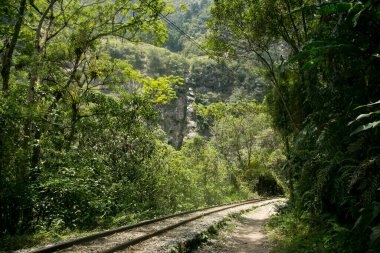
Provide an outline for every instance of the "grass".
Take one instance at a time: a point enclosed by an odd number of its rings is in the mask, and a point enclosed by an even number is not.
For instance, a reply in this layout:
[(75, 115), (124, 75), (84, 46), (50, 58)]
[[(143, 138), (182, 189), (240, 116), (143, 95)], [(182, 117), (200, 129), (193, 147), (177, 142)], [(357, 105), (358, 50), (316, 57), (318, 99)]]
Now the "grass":
[(99, 232), (101, 229), (92, 230), (90, 231), (70, 230), (66, 230), (57, 232), (58, 231), (44, 231), (46, 230), (37, 231), (32, 234), (18, 235), (10, 236), (6, 235), (0, 238), (0, 253), (11, 252), (19, 249), (23, 249), (35, 247), (41, 247), (41, 246), (61, 241), (79, 237), (85, 236), (95, 232)]

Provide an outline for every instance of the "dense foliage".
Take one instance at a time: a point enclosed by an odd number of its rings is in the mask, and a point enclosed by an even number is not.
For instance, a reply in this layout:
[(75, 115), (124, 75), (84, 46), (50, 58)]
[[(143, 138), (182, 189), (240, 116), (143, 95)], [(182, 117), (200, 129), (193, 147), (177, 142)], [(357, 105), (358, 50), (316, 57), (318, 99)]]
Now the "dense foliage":
[[(277, 169), (284, 161), (283, 146), (271, 126), (266, 109), (246, 98), (256, 97), (262, 99), (261, 82), (256, 71), (251, 70), (247, 64), (215, 62), (204, 57), (186, 57), (145, 44), (131, 44), (137, 42), (162, 43), (167, 38), (165, 24), (159, 19), (159, 15), (167, 15), (175, 9), (164, 0), (116, 1), (93, 0), (79, 1), (54, 0), (46, 1), (7, 0), (0, 3), (0, 56), (1, 60), (0, 125), (0, 250), (12, 250), (34, 244), (34, 238), (38, 241), (60, 235), (118, 225), (199, 207), (257, 196), (257, 192), (268, 195), (285, 192), (283, 173)], [(180, 95), (184, 87), (202, 88), (205, 92), (196, 98), (198, 119), (209, 134), (208, 139), (198, 136), (186, 140), (179, 151), (167, 144), (167, 136), (158, 124), (161, 109)]]
[(210, 16), (210, 9), (212, 5), (212, 0), (189, 0), (185, 1), (181, 0), (171, 0), (174, 6), (177, 11), (168, 15), (169, 22), (167, 21), (169, 30), (168, 31), (169, 39), (164, 45), (165, 47), (174, 52), (180, 52), (188, 56), (197, 55), (203, 55), (207, 54), (205, 48), (198, 47), (204, 43), (207, 28), (205, 25)]
[[(73, 227), (99, 223), (109, 213), (118, 212), (117, 203), (111, 200), (120, 194), (120, 188), (127, 177), (134, 178), (145, 165), (145, 156), (151, 156), (154, 142), (152, 133), (154, 116), (152, 104), (170, 99), (174, 95), (170, 86), (176, 82), (176, 78), (168, 77), (155, 80), (143, 77), (132, 70), (131, 66), (124, 62), (112, 59), (97, 49), (100, 39), (109, 36), (116, 36), (131, 40), (147, 36), (154, 40), (161, 40), (166, 28), (157, 17), (158, 13), (168, 11), (163, 1), (139, 1), (134, 4), (122, 1), (7, 1), (1, 3), (1, 60), (2, 86), (0, 105), (0, 154), (1, 180), (0, 234), (24, 233), (41, 226)], [(128, 92), (119, 85), (136, 82), (141, 84), (140, 91)], [(111, 96), (101, 92), (105, 89), (114, 91)]]
[[(237, 0), (231, 1), (217, 0), (212, 10), (213, 18), (210, 22), (210, 46), (221, 56), (233, 57), (242, 53), (250, 53), (266, 70), (269, 87), (269, 93), (266, 100), (271, 112), (275, 126), (282, 134), (287, 150), (288, 161), (285, 170), (291, 195), (292, 211), (299, 216), (309, 212), (315, 215), (330, 214), (336, 223), (351, 230), (340, 240), (347, 240), (347, 248), (342, 247), (338, 251), (357, 252), (367, 250), (379, 250), (379, 190), (380, 180), (379, 131), (379, 111), (380, 77), (379, 73), (380, 61), (379, 54), (380, 46), (380, 7), (378, 1), (327, 1), (323, 2), (282, 0), (276, 1), (247, 1)], [(314, 248), (310, 245), (311, 253)]]
[[(380, 247), (380, 195), (379, 115), (380, 99), (380, 4), (377, 0), (361, 1), (260, 0), (256, 1), (231, 0), (199, 1), (182, 1), (149, 0), (129, 1), (3, 0), (0, 4), (0, 223), (1, 249), (9, 250), (28, 245), (27, 241), (16, 242), (21, 235), (61, 234), (133, 222), (145, 218), (213, 204), (252, 197), (257, 193), (267, 195), (289, 192), (291, 204), (272, 223), (280, 240), (276, 247), (279, 251), (324, 252), (347, 252), (378, 251)], [(168, 144), (168, 136), (158, 124), (175, 104), (176, 99), (185, 98), (189, 88), (195, 90), (195, 110), (199, 136), (181, 140), (175, 149)], [(209, 48), (220, 60), (216, 62), (204, 56), (207, 50), (202, 47), (207, 31)], [(264, 83), (268, 93), (262, 106)], [(211, 12), (209, 27), (203, 27)], [(164, 43), (166, 49), (152, 46)], [(168, 35), (164, 21), (170, 24)]]
[[(186, 56), (182, 53), (173, 53), (166, 49), (157, 47), (144, 43), (124, 43), (119, 40), (109, 39), (102, 45), (103, 50), (109, 52), (112, 58), (128, 61), (134, 68), (145, 75), (156, 78), (171, 75), (179, 76), (183, 78), (183, 85), (174, 87), (178, 97), (165, 105), (160, 105), (161, 115), (160, 125), (167, 134), (168, 132), (169, 143), (178, 149), (183, 145), (183, 140), (187, 133), (186, 121), (189, 114), (187, 108), (193, 103), (187, 99), (190, 88), (193, 92), (196, 103), (207, 105), (212, 103), (229, 101), (232, 102), (243, 99), (257, 99), (258, 102), (262, 102), (264, 95), (264, 82), (258, 70), (252, 67), (252, 61), (241, 62), (235, 61), (228, 62), (222, 61), (218, 62), (205, 56)], [(201, 124), (198, 132), (204, 136), (210, 137), (210, 126), (206, 124)]]
[(234, 101), (242, 99), (256, 99), (261, 102), (264, 96), (264, 83), (258, 70), (253, 68), (250, 61), (243, 62), (233, 61), (228, 62), (222, 61), (218, 62), (205, 56), (187, 56), (182, 53), (178, 54), (163, 48), (159, 48), (145, 43), (123, 43), (119, 40), (107, 40), (102, 46), (113, 58), (125, 60), (133, 66), (133, 68), (144, 74), (155, 78), (172, 75), (182, 77), (185, 88), (191, 87), (195, 90), (200, 89), (201, 91), (196, 96), (196, 102), (206, 104), (230, 100)]

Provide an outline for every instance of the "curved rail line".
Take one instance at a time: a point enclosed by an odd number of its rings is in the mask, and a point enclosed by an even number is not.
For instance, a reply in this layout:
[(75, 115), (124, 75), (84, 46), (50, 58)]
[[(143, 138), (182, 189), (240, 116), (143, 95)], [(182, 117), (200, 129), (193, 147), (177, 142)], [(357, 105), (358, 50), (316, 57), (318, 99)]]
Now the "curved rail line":
[(261, 201), (268, 200), (271, 198), (259, 198), (261, 199), (249, 200), (237, 203), (231, 203), (226, 205), (214, 206), (209, 207), (180, 213), (166, 216), (155, 219), (148, 220), (140, 222), (135, 224), (129, 225), (124, 226), (113, 229), (95, 233), (91, 235), (78, 238), (62, 242), (52, 245), (30, 251), (29, 253), (50, 253), (69, 248), (73, 246), (80, 245), (84, 243), (90, 242), (103, 237), (110, 236), (117, 233), (121, 232), (125, 232), (134, 228), (142, 227), (146, 225), (185, 215), (204, 211), (215, 208), (222, 207), (223, 208), (200, 214), (196, 216), (165, 227), (156, 231), (119, 244), (118, 245), (100, 252), (103, 253), (109, 253), (119, 251), (127, 248), (131, 246), (147, 240), (151, 238), (169, 231), (186, 224), (190, 222), (212, 214), (236, 207), (252, 203), (260, 202)]

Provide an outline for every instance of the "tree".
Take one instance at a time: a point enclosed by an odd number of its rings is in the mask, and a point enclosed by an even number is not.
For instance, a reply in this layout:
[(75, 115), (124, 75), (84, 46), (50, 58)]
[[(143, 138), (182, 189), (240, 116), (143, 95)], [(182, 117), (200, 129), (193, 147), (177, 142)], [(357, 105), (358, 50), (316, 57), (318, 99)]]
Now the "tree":
[[(276, 97), (280, 99), (279, 106), (283, 111), (285, 128), (298, 130), (302, 120), (298, 115), (297, 109), (300, 110), (298, 101), (293, 101), (287, 91), (283, 86), (289, 81), (287, 76), (281, 74), (279, 67), (290, 55), (299, 52), (304, 43), (309, 39), (310, 35), (313, 31), (315, 21), (312, 14), (308, 9), (303, 7), (311, 3), (304, 1), (295, 2), (284, 0), (274, 2), (265, 0), (259, 1), (245, 1), (237, 0), (235, 1), (215, 1), (215, 5), (211, 11), (213, 17), (209, 23), (211, 33), (208, 38), (208, 43), (216, 56), (232, 58), (238, 54), (247, 54), (253, 56), (265, 69), (267, 78), (273, 90), (277, 93)], [(239, 13), (239, 15), (233, 15), (233, 13)]]
[[(102, 121), (103, 113), (106, 109), (114, 108), (118, 110), (118, 117), (130, 122), (140, 122), (142, 129), (150, 128), (142, 122), (149, 121), (153, 113), (148, 106), (141, 109), (140, 101), (163, 102), (174, 96), (170, 86), (174, 82), (174, 78), (164, 78), (157, 80), (143, 78), (133, 71), (130, 66), (121, 61), (115, 61), (97, 49), (101, 40), (110, 37), (117, 37), (131, 41), (139, 41), (146, 37), (151, 41), (162, 42), (165, 38), (165, 26), (158, 17), (159, 13), (167, 13), (171, 11), (164, 1), (78, 1), (55, 0), (51, 1), (10, 1), (2, 2), (0, 8), (4, 21), (1, 26), (1, 57), (2, 89), (7, 92), (1, 93), (1, 132), (0, 136), (1, 188), (0, 202), (5, 204), (1, 206), (0, 233), (12, 234), (24, 232), (34, 228), (40, 217), (38, 213), (46, 207), (37, 206), (36, 200), (42, 196), (38, 194), (40, 187), (54, 186), (58, 184), (49, 184), (56, 174), (51, 169), (55, 167), (59, 171), (79, 158), (72, 155), (81, 147), (87, 163), (93, 158), (88, 155), (88, 147), (84, 143), (87, 130), (83, 123), (90, 118), (96, 122), (103, 122), (105, 128), (112, 132), (113, 125), (107, 125), (113, 118)], [(129, 95), (127, 99), (118, 100), (117, 96), (125, 96), (122, 84), (126, 88), (133, 80), (141, 83), (138, 93), (145, 95)], [(108, 98), (100, 93), (112, 89), (114, 98)], [(148, 147), (149, 143), (141, 143), (144, 148), (135, 147), (141, 154)], [(128, 128), (136, 135), (144, 135), (144, 131)], [(122, 110), (130, 107), (131, 115), (122, 114)], [(74, 221), (65, 219), (65, 224), (69, 223)], [(61, 181), (65, 184), (70, 181)]]
[[(3, 38), (2, 61), (1, 67), (2, 85), (2, 90), (5, 91), (9, 90), (10, 72), (13, 55), (17, 42), (19, 38), (23, 22), (27, 4), (25, 0), (19, 2), (18, 10), (14, 14), (11, 6), (15, 4), (14, 1), (7, 1), (3, 2), (0, 6), (0, 12), (2, 15), (4, 21), (6, 21), (6, 25), (2, 25), (4, 30), (4, 31), (0, 33), (4, 36)], [(12, 23), (15, 23), (13, 30), (9, 31)]]
[[(362, 117), (373, 117), (370, 124), (376, 122), (373, 109), (362, 105), (372, 104), (379, 100), (379, 74), (375, 69), (379, 69), (379, 4), (375, 1), (362, 2), (358, 1), (339, 2), (333, 1), (315, 3), (306, 1), (293, 2), (284, 0), (275, 2), (267, 1), (215, 1), (215, 6), (212, 11), (213, 17), (210, 26), (212, 30), (210, 44), (220, 56), (234, 56), (243, 51), (253, 52), (266, 70), (268, 80), (271, 84), (266, 100), (276, 128), (282, 133), (287, 151), (288, 162), (286, 167), (292, 199), (299, 210), (316, 213), (330, 213), (338, 218), (341, 224), (352, 224), (357, 220), (356, 228), (361, 227), (357, 248), (363, 250), (359, 245), (370, 247), (377, 245), (376, 223), (374, 217), (378, 217), (378, 213), (369, 218), (365, 211), (359, 212), (362, 207), (370, 213), (375, 210), (380, 197), (375, 189), (379, 186), (378, 167), (373, 161), (378, 161), (378, 130), (375, 125), (359, 125), (358, 121), (348, 124), (357, 117), (355, 107), (366, 111)], [(372, 244), (368, 243), (372, 228)], [(363, 225), (367, 217), (368, 224)]]
[[(201, 118), (211, 126), (211, 130), (212, 136), (209, 143), (216, 149), (228, 166), (229, 179), (229, 183), (234, 185), (235, 189), (239, 189), (242, 185), (247, 185), (252, 192), (258, 191), (262, 194), (275, 194), (283, 191), (282, 187), (284, 186), (282, 172), (274, 166), (280, 166), (284, 160), (282, 148), (279, 137), (270, 126), (269, 115), (265, 113), (264, 107), (251, 101), (239, 101), (232, 103), (215, 103), (206, 107), (201, 105), (197, 107), (197, 116)], [(267, 180), (266, 187), (261, 181)]]

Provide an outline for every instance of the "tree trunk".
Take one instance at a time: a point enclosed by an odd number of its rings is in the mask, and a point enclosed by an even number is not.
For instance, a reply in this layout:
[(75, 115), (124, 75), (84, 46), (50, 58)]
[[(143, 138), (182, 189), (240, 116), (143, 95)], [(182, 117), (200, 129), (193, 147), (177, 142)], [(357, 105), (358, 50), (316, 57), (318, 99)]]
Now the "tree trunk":
[(6, 44), (6, 48), (4, 53), (3, 55), (2, 64), (1, 75), (3, 80), (2, 86), (2, 90), (6, 92), (9, 88), (10, 72), (14, 50), (17, 43), (22, 26), (24, 16), (26, 9), (26, 0), (21, 0), (18, 14), (18, 18), (16, 22), (13, 34), (10, 42)]

